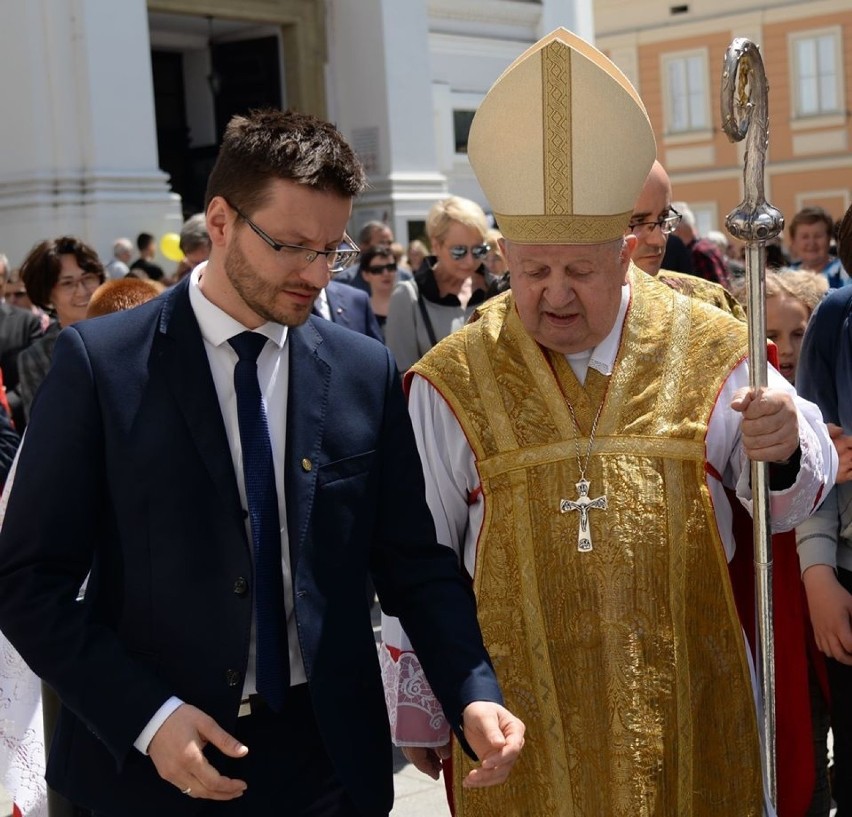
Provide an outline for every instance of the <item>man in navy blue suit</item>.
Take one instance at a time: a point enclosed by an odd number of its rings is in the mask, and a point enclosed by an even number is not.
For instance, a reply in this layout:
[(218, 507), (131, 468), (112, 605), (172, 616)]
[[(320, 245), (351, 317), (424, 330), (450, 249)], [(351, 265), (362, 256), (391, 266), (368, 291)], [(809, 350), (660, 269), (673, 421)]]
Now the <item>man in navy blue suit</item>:
[(370, 298), (366, 292), (332, 279), (318, 296), (313, 309), (314, 313), (347, 328), (383, 342), (383, 336), (370, 303)]
[[(393, 360), (381, 344), (311, 316), (312, 305), (333, 271), (352, 261), (343, 229), (366, 178), (353, 152), (333, 126), (302, 114), (264, 111), (231, 120), (208, 184), (206, 215), (212, 246), (209, 261), (162, 296), (134, 310), (78, 324), (59, 336), (53, 366), (34, 404), (0, 538), (0, 626), (37, 674), (56, 690), (63, 704), (48, 762), (48, 783), (72, 800), (104, 816), (288, 814), (292, 817), (387, 817), (393, 800), (389, 729), (364, 584), (370, 572), (385, 610), (401, 619), (461, 744), (481, 759), (466, 785), (487, 786), (504, 781), (523, 743), (523, 724), (505, 709), (476, 621), (473, 597), (450, 550), (437, 544), (413, 437)], [(89, 573), (85, 599), (77, 602), (78, 590)]]

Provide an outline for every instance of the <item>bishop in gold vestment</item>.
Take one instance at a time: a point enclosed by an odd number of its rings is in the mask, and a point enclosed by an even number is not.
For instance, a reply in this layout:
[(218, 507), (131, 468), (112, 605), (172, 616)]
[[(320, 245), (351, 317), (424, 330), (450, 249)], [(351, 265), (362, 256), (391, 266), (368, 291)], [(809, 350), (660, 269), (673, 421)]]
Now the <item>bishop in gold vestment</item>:
[[(495, 83), (473, 121), (469, 157), (502, 230), (513, 290), (480, 307), (478, 320), (443, 340), (407, 376), (409, 403), (439, 540), (454, 548), (473, 581), (483, 633), (508, 704), (527, 724), (527, 745), (507, 784), (485, 792), (460, 787), (467, 761), (455, 751), (453, 796), (456, 817), (759, 817), (765, 809), (750, 670), (725, 564), (733, 549), (729, 520), (719, 514), (726, 484), (749, 507), (748, 456), (770, 462), (774, 524), (789, 528), (808, 515), (834, 477), (836, 455), (815, 406), (803, 402), (776, 371), (762, 394), (749, 392), (745, 329), (739, 321), (655, 281), (629, 264), (637, 237), (625, 233), (633, 206), (654, 158), (653, 136), (641, 100), (614, 64), (570, 32), (558, 29), (524, 54)], [(403, 635), (388, 621), (383, 659), (395, 739), (419, 768), (431, 771), (442, 742), (439, 720)], [(497, 127), (507, 121), (524, 122), (525, 128)]]

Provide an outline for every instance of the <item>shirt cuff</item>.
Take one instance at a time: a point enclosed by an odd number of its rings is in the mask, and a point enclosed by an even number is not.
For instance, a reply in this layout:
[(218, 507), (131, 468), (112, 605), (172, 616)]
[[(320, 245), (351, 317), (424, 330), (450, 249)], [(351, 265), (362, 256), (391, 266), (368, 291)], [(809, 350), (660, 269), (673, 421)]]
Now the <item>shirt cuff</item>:
[(769, 489), (773, 492), (778, 492), (786, 490), (792, 487), (796, 482), (801, 465), (801, 456), (802, 452), (801, 445), (799, 445), (793, 455), (785, 463), (769, 463), (768, 471), (769, 481)]
[(151, 741), (156, 733), (166, 720), (177, 708), (183, 704), (182, 700), (174, 696), (172, 696), (160, 707), (134, 742), (134, 747), (144, 755), (148, 755), (148, 748)]

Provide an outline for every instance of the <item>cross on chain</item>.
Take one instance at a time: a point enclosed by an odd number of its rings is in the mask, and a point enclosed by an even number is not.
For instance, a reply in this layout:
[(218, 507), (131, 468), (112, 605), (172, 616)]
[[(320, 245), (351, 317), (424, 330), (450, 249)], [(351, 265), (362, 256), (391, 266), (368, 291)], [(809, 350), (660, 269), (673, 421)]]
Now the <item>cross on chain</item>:
[(593, 549), (589, 524), (589, 512), (592, 508), (605, 510), (607, 506), (607, 499), (605, 495), (594, 499), (588, 497), (590, 482), (583, 477), (576, 485), (579, 496), (576, 500), (564, 499), (560, 500), (560, 513), (578, 511), (580, 515), (580, 521), (578, 535), (578, 552), (588, 552)]

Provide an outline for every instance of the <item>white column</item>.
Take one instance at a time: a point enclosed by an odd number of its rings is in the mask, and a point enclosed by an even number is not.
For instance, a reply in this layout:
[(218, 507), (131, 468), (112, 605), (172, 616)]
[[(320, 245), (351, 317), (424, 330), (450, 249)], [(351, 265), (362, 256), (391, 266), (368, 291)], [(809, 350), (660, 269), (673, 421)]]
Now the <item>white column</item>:
[(542, 11), (540, 37), (561, 26), (568, 29), (589, 42), (594, 44), (595, 38), (593, 7), (593, 0), (542, 0)]
[(170, 192), (167, 176), (158, 169), (157, 147), (146, 4), (143, 0), (23, 0), (0, 3), (0, 46), (5, 68), (0, 79), (0, 108), (4, 113), (3, 149), (0, 153), (0, 248), (16, 266), (36, 242), (66, 233), (78, 235), (108, 260), (113, 238), (147, 232), (157, 235), (180, 229), (180, 198)]
[(423, 220), (432, 203), (448, 194), (446, 177), (439, 172), (434, 123), (427, 9), (426, 0), (328, 0), (329, 58), (328, 83), (329, 118), (335, 121), (356, 149), (367, 167), (371, 186), (356, 203), (353, 219), (355, 230), (370, 219), (385, 218), (390, 222), (399, 241), (405, 244), (407, 220)]

